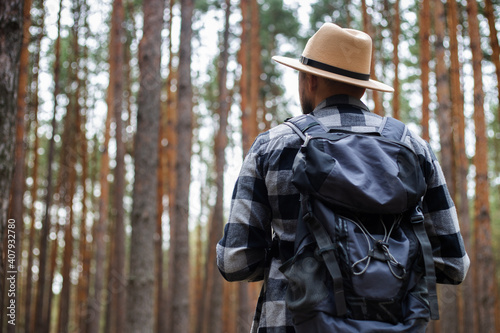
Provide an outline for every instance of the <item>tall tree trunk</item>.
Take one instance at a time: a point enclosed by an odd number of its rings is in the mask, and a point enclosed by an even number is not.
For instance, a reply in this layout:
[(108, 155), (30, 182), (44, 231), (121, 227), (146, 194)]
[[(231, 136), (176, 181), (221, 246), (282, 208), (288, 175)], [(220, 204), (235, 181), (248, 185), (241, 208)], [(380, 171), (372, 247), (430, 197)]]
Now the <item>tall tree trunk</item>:
[[(468, 161), (465, 150), (465, 124), (463, 104), (464, 101), (460, 79), (460, 64), (459, 60), (457, 32), (458, 22), (458, 13), (457, 2), (454, 0), (447, 0), (447, 13), (450, 41), (450, 71), (451, 97), (455, 154), (455, 171), (456, 175), (455, 194), (454, 198), (457, 208), (461, 228), (461, 232), (464, 239), (465, 248), (471, 255), (470, 236), (470, 229), (469, 200), (467, 195), (468, 187), (467, 181), (468, 169)], [(463, 284), (459, 286), (458, 315), (460, 319), (457, 323), (459, 333), (473, 332), (474, 301), (469, 301), (474, 298), (474, 287), (472, 283), (472, 276), (469, 274)]]
[(59, 317), (57, 332), (67, 332), (69, 327), (69, 319), (71, 288), (70, 273), (72, 264), (73, 252), (73, 240), (72, 231), (74, 223), (74, 211), (72, 205), (75, 191), (76, 173), (75, 167), (76, 161), (76, 151), (72, 150), (76, 143), (75, 137), (79, 135), (77, 125), (79, 121), (75, 118), (79, 117), (79, 110), (76, 106), (71, 108), (66, 115), (67, 119), (64, 130), (70, 132), (67, 136), (67, 141), (63, 142), (63, 146), (68, 147), (68, 151), (65, 155), (66, 159), (63, 169), (67, 169), (67, 179), (64, 181), (62, 194), (61, 196), (64, 206), (69, 213), (64, 228), (64, 239), (63, 262), (61, 273), (63, 281), (61, 291), (59, 297), (59, 309), (58, 313)]
[(175, 231), (175, 207), (177, 187), (177, 177), (176, 173), (177, 155), (178, 140), (177, 125), (178, 121), (177, 106), (178, 89), (174, 89), (173, 81), (178, 79), (177, 69), (173, 67), (173, 60), (174, 56), (172, 46), (173, 39), (172, 28), (173, 12), (174, 0), (169, 0), (169, 12), (170, 14), (168, 23), (169, 39), (168, 49), (169, 49), (168, 75), (165, 83), (168, 95), (166, 104), (167, 124), (167, 146), (166, 150), (167, 160), (166, 191), (168, 195), (168, 203), (170, 235), (169, 243), (167, 277), (167, 287), (165, 292), (163, 305), (165, 305), (166, 315), (159, 318), (158, 333), (160, 333), (172, 328), (173, 324), (173, 299), (175, 272), (174, 261), (175, 263), (175, 254), (173, 250), (176, 246)]
[[(254, 141), (258, 134), (259, 130), (258, 112), (260, 99), (259, 97), (260, 90), (261, 74), (262, 70), (261, 65), (261, 56), (260, 31), (260, 21), (259, 17), (260, 6), (257, 0), (251, 0), (250, 5), (251, 16), (250, 20), (251, 24), (249, 43), (250, 55), (248, 59), (249, 63), (249, 95), (250, 117), (250, 142)], [(260, 118), (264, 118), (263, 114)]]
[(236, 326), (237, 316), (235, 307), (237, 306), (237, 298), (238, 284), (224, 281), (223, 288), (223, 307), (222, 311), (223, 315), (223, 322), (222, 324), (223, 328), (223, 332), (236, 332), (237, 330)]
[(218, 73), (219, 109), (218, 108), (219, 120), (219, 127), (214, 141), (215, 171), (216, 193), (216, 200), (211, 217), (212, 217), (209, 225), (209, 236), (207, 256), (207, 274), (205, 278), (208, 287), (203, 291), (205, 299), (204, 306), (203, 332), (222, 332), (222, 306), (223, 280), (215, 266), (216, 258), (216, 253), (215, 249), (222, 232), (224, 221), (223, 203), (225, 158), (225, 149), (227, 145), (227, 130), (228, 116), (230, 105), (229, 94), (226, 83), (227, 81), (227, 67), (229, 52), (229, 33), (230, 1), (226, 0), (225, 5), (225, 26), (219, 64)]
[(154, 239), (155, 245), (155, 305), (154, 310), (155, 326), (156, 332), (160, 333), (160, 325), (161, 317), (165, 313), (161, 313), (161, 309), (164, 297), (163, 296), (163, 246), (163, 232), (162, 219), (164, 208), (163, 201), (165, 193), (165, 179), (168, 161), (166, 157), (166, 143), (167, 121), (166, 108), (162, 107), (159, 122), (159, 128), (158, 145), (159, 149), (158, 154), (157, 179), (157, 213), (156, 230)]
[(156, 173), (158, 162), (158, 137), (159, 133), (158, 120), (160, 116), (161, 82), (160, 72), (161, 46), (161, 32), (163, 25), (163, 18), (164, 0), (144, 0), (143, 5), (144, 16), (149, 19), (144, 21), (143, 36), (139, 46), (140, 85), (138, 101), (137, 126), (137, 132), (135, 138), (135, 180), (133, 192), (133, 203), (131, 219), (132, 228), (130, 250), (130, 269), (127, 290), (127, 331), (132, 332), (152, 332), (154, 323), (153, 299), (154, 283), (154, 238), (157, 214), (156, 205), (156, 194), (157, 182)]
[(123, 61), (124, 53), (122, 40), (124, 33), (123, 29), (124, 15), (124, 9), (122, 0), (114, 0), (113, 5), (111, 40), (111, 48), (113, 48), (113, 59), (115, 72), (111, 73), (114, 95), (113, 104), (114, 116), (116, 127), (115, 133), (116, 149), (116, 163), (114, 181), (114, 232), (112, 236), (114, 240), (112, 249), (114, 253), (111, 263), (111, 276), (109, 280), (110, 286), (108, 290), (111, 294), (111, 323), (112, 331), (117, 332), (125, 332), (126, 281), (125, 272), (125, 240), (124, 211), (123, 201), (125, 189), (125, 144), (123, 138), (123, 122), (122, 118), (123, 108), (123, 83), (124, 79), (123, 70)]
[[(47, 177), (47, 188), (46, 192), (44, 218), (42, 229), (40, 236), (40, 243), (39, 247), (40, 251), (39, 260), (39, 276), (37, 290), (35, 317), (35, 327), (41, 332), (48, 332), (49, 328), (49, 320), (48, 316), (49, 308), (49, 300), (51, 293), (51, 287), (50, 271), (47, 273), (48, 241), (51, 223), (50, 210), (52, 205), (53, 187), (53, 171), (52, 164), (54, 160), (55, 150), (55, 137), (57, 133), (57, 122), (56, 118), (57, 104), (57, 98), (60, 92), (59, 73), (60, 75), (60, 37), (61, 23), (62, 1), (59, 4), (59, 9), (57, 25), (58, 37), (56, 40), (55, 49), (54, 78), (54, 106), (53, 117), (51, 122), (52, 130), (51, 138), (49, 142), (47, 166), (48, 170)], [(46, 282), (49, 277), (49, 283)]]
[[(175, 130), (170, 129), (169, 124), (170, 117), (173, 112), (171, 106), (172, 95), (171, 86), (173, 76), (172, 69), (172, 19), (173, 15), (171, 7), (169, 10), (169, 17), (165, 23), (165, 28), (168, 33), (168, 39), (164, 42), (168, 42), (168, 54), (169, 58), (167, 78), (162, 88), (162, 100), (161, 111), (159, 121), (159, 134), (158, 141), (159, 157), (157, 171), (158, 184), (157, 185), (157, 220), (155, 240), (155, 251), (156, 255), (155, 260), (155, 332), (160, 333), (165, 332), (167, 321), (165, 317), (169, 315), (165, 296), (166, 292), (164, 275), (168, 277), (164, 272), (164, 263), (163, 234), (164, 230), (163, 225), (163, 215), (166, 207), (164, 200), (169, 197), (169, 167), (172, 162), (169, 158), (171, 148), (169, 139)], [(173, 1), (169, 1), (169, 7), (172, 5)]]
[[(25, 332), (33, 332), (34, 330), (32, 318), (35, 316), (32, 310), (32, 289), (34, 282), (32, 278), (33, 274), (32, 269), (34, 259), (35, 233), (36, 235), (35, 224), (35, 211), (36, 213), (35, 203), (37, 200), (39, 159), (38, 156), (39, 143), (38, 130), (38, 109), (39, 105), (38, 94), (40, 61), (41, 41), (44, 33), (40, 32), (37, 37), (33, 63), (33, 74), (32, 83), (34, 87), (30, 97), (33, 116), (33, 121), (32, 121), (34, 137), (33, 148), (33, 159), (32, 176), (33, 182), (30, 191), (31, 198), (30, 223), (27, 269), (26, 284), (25, 310), (24, 320)], [(41, 13), (41, 30), (43, 31), (45, 11), (42, 0)]]
[[(204, 269), (198, 269), (193, 272), (192, 283), (192, 287), (190, 291), (191, 306), (190, 316), (191, 320), (190, 331), (194, 333), (208, 330), (208, 323), (204, 321), (204, 306), (209, 293), (208, 286), (209, 283), (207, 275), (208, 268), (207, 259), (208, 254), (203, 247), (208, 243), (203, 241), (204, 230), (209, 233), (210, 226), (203, 228), (203, 223), (201, 218), (205, 215), (205, 211), (201, 210), (198, 219), (199, 223), (196, 227), (196, 237), (195, 258), (194, 267), (199, 267)], [(202, 188), (202, 193), (200, 196), (200, 206), (206, 205), (204, 199), (206, 191)], [(209, 222), (211, 224), (211, 216)]]
[[(23, 11), (23, 34), (19, 65), (17, 102), (16, 123), (16, 129), (14, 161), (14, 169), (11, 190), (11, 201), (9, 217), (9, 229), (7, 237), (7, 242), (14, 245), (13, 251), (9, 247), (7, 255), (14, 253), (14, 261), (8, 261), (8, 266), (6, 270), (9, 277), (13, 276), (7, 272), (19, 272), (19, 268), (22, 264), (20, 254), (21, 253), (24, 228), (23, 210), (24, 212), (23, 198), (25, 187), (25, 178), (24, 174), (25, 164), (25, 124), (24, 119), (27, 112), (28, 67), (29, 55), (28, 49), (30, 38), (29, 29), (31, 25), (30, 11), (31, 9), (31, 0), (25, 0)], [(19, 273), (16, 278), (9, 283), (9, 289), (13, 288), (18, 291), (12, 296), (8, 295), (9, 302), (14, 302), (18, 314), (21, 310), (21, 299), (19, 296), (21, 289), (18, 280), (23, 276)], [(17, 326), (10, 324), (16, 322), (8, 319), (7, 332), (14, 332)], [(10, 229), (11, 223), (13, 220), (14, 229)], [(13, 257), (8, 256), (9, 260)]]
[[(435, 34), (436, 38), (434, 43), (436, 63), (437, 93), (438, 107), (436, 114), (439, 128), (441, 151), (441, 158), (440, 160), (444, 175), (447, 180), (447, 185), (453, 198), (455, 194), (454, 160), (453, 143), (452, 108), (450, 94), (450, 84), (448, 70), (445, 61), (445, 48), (444, 44), (446, 24), (446, 19), (444, 5), (441, 0), (434, 0), (433, 7)], [(456, 319), (458, 314), (456, 286), (439, 285), (441, 317), (440, 324), (442, 332), (458, 332), (458, 323)]]
[(436, 72), (437, 82), (436, 82), (438, 106), (437, 117), (440, 135), (441, 153), (441, 158), (440, 162), (445, 176), (447, 180), (447, 185), (453, 197), (455, 192), (454, 187), (453, 162), (452, 123), (452, 116), (450, 90), (448, 70), (445, 61), (445, 48), (443, 43), (445, 38), (446, 20), (444, 5), (441, 0), (434, 0), (434, 4), (433, 8), (435, 32), (436, 39), (434, 44), (436, 63)]
[(252, 133), (251, 126), (251, 111), (249, 103), (249, 95), (250, 65), (250, 52), (249, 48), (250, 42), (250, 16), (250, 7), (249, 0), (241, 0), (240, 5), (242, 17), (241, 24), (240, 49), (238, 53), (238, 61), (241, 66), (241, 73), (239, 82), (240, 100), (240, 108), (242, 113), (241, 117), (242, 131), (242, 139), (243, 153), (245, 156), (252, 144), (251, 137)]
[(474, 270), (476, 290), (476, 308), (479, 327), (479, 332), (495, 332), (495, 322), (499, 319), (495, 317), (495, 301), (497, 297), (495, 285), (497, 281), (493, 253), (492, 254), (491, 224), (489, 200), (488, 165), (488, 141), (486, 135), (486, 122), (484, 112), (484, 95), (482, 83), (482, 51), (480, 45), (480, 35), (479, 28), (477, 2), (472, 0), (467, 0), (467, 9), (472, 58), (472, 62), (474, 81), (474, 119), (476, 139), (476, 153), (474, 157), (474, 162), (476, 169), (476, 183), (474, 239), (476, 268)]
[[(99, 305), (100, 299), (96, 298), (95, 285), (98, 281), (96, 276), (97, 272), (98, 257), (97, 248), (97, 242), (101, 230), (99, 230), (99, 217), (93, 219), (91, 233), (93, 241), (89, 245), (89, 270), (87, 274), (89, 281), (89, 289), (94, 291), (88, 295), (88, 302), (85, 304), (86, 308), (84, 320), (84, 326), (82, 326), (81, 330), (88, 333), (97, 332), (92, 330), (95, 321), (98, 317), (96, 315), (96, 310)], [(101, 185), (102, 157), (103, 155), (98, 153), (99, 149), (99, 140), (96, 134), (93, 139), (94, 143), (93, 157), (91, 160), (92, 171), (90, 171), (92, 188)], [(99, 197), (92, 195), (92, 202), (91, 206), (100, 209), (100, 204), (102, 192), (102, 188)], [(106, 139), (106, 132), (109, 132), (109, 126), (108, 119), (110, 119), (110, 112), (108, 107), (108, 111), (105, 123), (104, 134)], [(90, 272), (93, 257), (95, 259), (93, 276)], [(100, 241), (102, 242), (104, 236), (102, 234)], [(95, 202), (99, 199), (99, 203)], [(102, 263), (101, 265), (101, 272), (102, 270)], [(101, 283), (101, 290), (102, 288), (102, 281)], [(102, 271), (101, 274), (100, 272), (102, 280)]]
[[(107, 181), (107, 177), (109, 173), (109, 158), (108, 149), (110, 125), (113, 111), (108, 105), (108, 110), (105, 123), (104, 134), (104, 140), (103, 144), (104, 150), (101, 155), (100, 162), (99, 180), (100, 188), (100, 195), (98, 207), (98, 219), (95, 223), (95, 229), (93, 234), (94, 244), (94, 250), (95, 264), (94, 262), (93, 293), (89, 300), (87, 314), (92, 320), (87, 321), (87, 331), (92, 332), (98, 332), (100, 327), (100, 323), (103, 301), (103, 297), (102, 293), (104, 284), (104, 265), (106, 249), (104, 242), (108, 217), (109, 186)], [(108, 88), (108, 97), (110, 94), (110, 88)]]
[[(80, 222), (79, 243), (78, 257), (81, 267), (78, 278), (77, 291), (77, 295), (74, 301), (75, 303), (75, 325), (80, 332), (86, 332), (87, 309), (90, 287), (89, 278), (91, 254), (91, 246), (87, 240), (87, 236), (89, 232), (86, 225), (88, 208), (87, 203), (88, 191), (87, 180), (89, 176), (89, 171), (88, 144), (86, 136), (86, 102), (88, 98), (87, 87), (88, 70), (87, 66), (83, 66), (83, 76), (79, 83), (82, 93), (82, 98), (84, 102), (81, 108), (81, 124), (79, 124), (79, 152), (82, 168), (81, 178), (82, 190), (82, 209)], [(89, 30), (87, 16), (88, 18), (88, 7), (86, 0), (82, 0), (81, 5), (81, 20), (86, 32), (84, 39), (88, 39)], [(82, 52), (84, 61), (88, 62), (88, 49), (84, 44)]]
[(400, 28), (400, 19), (399, 0), (396, 0), (394, 4), (394, 10), (393, 17), (392, 40), (394, 49), (393, 52), (394, 77), (393, 84), (394, 92), (392, 101), (393, 115), (394, 118), (399, 119), (401, 118), (400, 113), (400, 101), (399, 97), (400, 92), (399, 85), (399, 54), (398, 50), (399, 46)]
[(429, 87), (429, 72), (430, 50), (430, 30), (431, 26), (430, 9), (430, 0), (422, 0), (419, 13), (420, 19), (419, 29), (420, 47), (420, 65), (421, 73), (420, 80), (421, 78), (422, 101), (422, 115), (421, 119), (422, 137), (424, 140), (429, 141), (429, 106), (430, 102)]
[[(241, 23), (242, 31), (240, 39), (240, 49), (238, 53), (238, 61), (241, 66), (241, 73), (239, 87), (241, 102), (240, 100), (242, 131), (242, 141), (243, 155), (245, 156), (249, 150), (252, 144), (252, 138), (254, 134), (255, 119), (252, 116), (252, 109), (250, 104), (253, 96), (251, 95), (252, 81), (255, 85), (255, 81), (251, 79), (252, 69), (251, 63), (255, 60), (250, 58), (252, 43), (252, 28), (251, 30), (252, 6), (251, 2), (256, 0), (242, 0), (240, 4), (242, 15), (242, 19)], [(237, 332), (248, 331), (247, 326), (238, 319), (245, 318), (246, 314), (242, 318), (242, 314), (248, 312), (248, 288), (246, 283), (238, 283), (236, 296), (238, 300), (235, 304), (236, 308), (236, 326)]]
[[(113, 283), (114, 276), (113, 276), (115, 249), (114, 225), (113, 220), (114, 209), (113, 207), (110, 216), (111, 221), (108, 226), (107, 234), (109, 238), (109, 243), (108, 241), (107, 248), (108, 254), (106, 258), (106, 262), (107, 266), (106, 270), (105, 279), (106, 284), (104, 287), (105, 293), (105, 297), (104, 322), (103, 331), (107, 333), (113, 331), (114, 321), (111, 317), (112, 313), (112, 307), (114, 307), (114, 302), (113, 295), (111, 291)], [(114, 194), (114, 188), (113, 191)]]
[(53, 292), (52, 290), (55, 273), (57, 266), (57, 259), (59, 256), (58, 250), (59, 236), (58, 236), (61, 230), (61, 226), (57, 221), (52, 228), (56, 238), (53, 240), (51, 242), (50, 256), (48, 264), (48, 273), (47, 286), (49, 289), (47, 293), (47, 301), (46, 299), (47, 308), (43, 314), (44, 318), (43, 319), (46, 324), (47, 333), (51, 331), (52, 308)]
[[(492, 0), (485, 0), (485, 6), (484, 11), (488, 21), (490, 33), (490, 43), (492, 50), (492, 61), (495, 66), (495, 70), (497, 81), (498, 104), (500, 105), (500, 47), (498, 39), (498, 31), (496, 27), (496, 19)], [(498, 111), (497, 119), (500, 119), (500, 108), (499, 106)]]
[[(0, 3), (0, 61), (2, 64), (0, 67), (0, 281), (2, 281), (0, 288), (0, 329), (3, 329), (3, 321), (6, 317), (6, 304), (4, 308), (4, 294), (6, 290), (6, 284), (3, 283), (7, 276), (6, 271), (16, 269), (7, 266), (4, 257), (7, 258), (4, 240), (7, 233), (9, 196), (14, 165), (14, 158), (16, 111), (17, 104), (18, 82), (20, 54), (22, 48), (23, 20), (23, 0), (5, 0)], [(17, 223), (22, 223), (22, 221), (17, 221)]]
[[(106, 246), (104, 241), (108, 219), (109, 193), (109, 184), (108, 180), (109, 170), (109, 153), (108, 149), (110, 137), (110, 128), (111, 122), (114, 116), (114, 105), (115, 95), (114, 90), (115, 86), (110, 82), (107, 92), (107, 107), (108, 107), (104, 130), (104, 140), (102, 144), (103, 149), (100, 160), (99, 180), (100, 188), (100, 196), (98, 208), (99, 216), (94, 228), (94, 254), (95, 260), (93, 293), (88, 304), (88, 317), (93, 319), (87, 322), (87, 332), (99, 332), (101, 325), (101, 313), (104, 302), (102, 293), (104, 288), (104, 265), (106, 254)], [(109, 64), (110, 80), (114, 76), (110, 73), (116, 74), (115, 64), (113, 60), (114, 49), (110, 46), (110, 59)]]
[(76, 88), (71, 94), (70, 98), (72, 99), (65, 117), (65, 122), (63, 148), (63, 155), (64, 160), (62, 164), (61, 174), (64, 175), (61, 198), (64, 205), (69, 212), (65, 225), (64, 236), (64, 240), (63, 263), (61, 273), (63, 280), (59, 301), (59, 311), (58, 332), (67, 332), (70, 324), (70, 308), (71, 288), (70, 274), (72, 265), (74, 242), (72, 233), (74, 224), (75, 216), (73, 208), (73, 199), (76, 189), (76, 171), (75, 167), (78, 153), (77, 139), (80, 138), (81, 122), (80, 93), (81, 85), (80, 87), (79, 70), (80, 49), (79, 40), (80, 18), (82, 6), (79, 1), (74, 3), (72, 8), (74, 23), (72, 27), (72, 55), (74, 58), (70, 60), (75, 64), (69, 74), (71, 85), (76, 84)]
[(82, 180), (82, 208), (79, 233), (79, 245), (78, 254), (79, 262), (81, 266), (81, 270), (78, 277), (77, 291), (77, 295), (75, 299), (75, 324), (80, 331), (84, 332), (86, 316), (86, 305), (88, 301), (89, 285), (88, 274), (90, 263), (90, 244), (88, 244), (87, 238), (88, 232), (86, 224), (88, 210), (87, 206), (88, 188), (86, 183), (88, 176), (88, 164), (87, 141), (85, 133), (85, 125), (86, 123), (84, 115), (82, 113), (82, 123), (79, 130), (80, 151), (80, 155), (82, 167), (81, 182)]
[[(70, 280), (70, 273), (73, 244), (72, 230), (74, 219), (72, 204), (74, 192), (75, 173), (74, 169), (76, 153), (74, 149), (75, 145), (74, 136), (75, 130), (76, 116), (79, 111), (74, 103), (74, 97), (71, 91), (68, 93), (70, 102), (66, 108), (66, 113), (64, 117), (63, 130), (60, 158), (60, 170), (58, 176), (57, 190), (59, 206), (67, 212), (64, 216), (58, 215), (57, 229), (62, 228), (64, 235), (64, 247), (62, 247), (62, 265), (60, 273), (62, 278), (62, 286), (59, 299), (59, 311), (57, 311), (57, 332), (63, 332), (67, 331), (69, 314)], [(58, 254), (58, 240), (52, 241), (51, 266), (51, 271), (48, 285), (52, 285), (56, 270)], [(51, 304), (53, 297), (52, 293), (49, 293), (48, 313), (47, 318), (50, 323), (52, 316), (51, 314), (52, 308)], [(73, 83), (74, 73), (69, 73), (67, 82)], [(64, 219), (64, 225), (59, 224)]]
[(191, 57), (192, 19), (194, 8), (194, 0), (181, 0), (181, 22), (178, 79), (178, 102), (177, 106), (178, 120), (177, 129), (178, 143), (176, 167), (177, 181), (175, 205), (174, 210), (175, 218), (171, 223), (174, 227), (175, 248), (169, 248), (174, 254), (175, 261), (169, 264), (175, 268), (175, 274), (173, 282), (173, 312), (173, 327), (172, 332), (189, 332), (189, 282), (190, 278), (189, 255), (189, 233), (188, 228), (189, 206), (189, 189), (191, 178), (190, 171), (192, 132), (192, 94), (191, 71)]
[[(376, 58), (375, 33), (374, 33), (372, 24), (370, 16), (368, 14), (366, 0), (361, 0), (362, 7), (363, 29), (372, 39), (372, 46), (371, 67), (371, 71), (370, 75), (371, 79), (377, 80), (376, 73), (375, 74)], [(380, 99), (379, 94), (375, 89), (371, 93), (374, 104), (373, 112), (382, 116), (383, 112), (382, 104)]]

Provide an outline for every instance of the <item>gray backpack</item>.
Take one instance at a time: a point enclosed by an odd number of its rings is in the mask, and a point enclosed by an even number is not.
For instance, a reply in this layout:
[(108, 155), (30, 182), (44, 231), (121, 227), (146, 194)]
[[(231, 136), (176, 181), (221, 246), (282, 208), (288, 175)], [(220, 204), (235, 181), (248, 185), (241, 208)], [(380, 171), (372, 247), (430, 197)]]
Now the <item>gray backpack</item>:
[(329, 130), (311, 115), (302, 115), (285, 121), (304, 141), (295, 158), (293, 166), (293, 183), (300, 193), (301, 205), (293, 254), (289, 258), (281, 256), (284, 263), (280, 269), (288, 280), (286, 303), (292, 315), (296, 332), (367, 332), (423, 332), (430, 318), (438, 320), (438, 311), (434, 265), (431, 246), (425, 230), (421, 201), (427, 187), (418, 157), (402, 140), (407, 135), (407, 127), (396, 119), (385, 117), (378, 133), (360, 133), (338, 130)]

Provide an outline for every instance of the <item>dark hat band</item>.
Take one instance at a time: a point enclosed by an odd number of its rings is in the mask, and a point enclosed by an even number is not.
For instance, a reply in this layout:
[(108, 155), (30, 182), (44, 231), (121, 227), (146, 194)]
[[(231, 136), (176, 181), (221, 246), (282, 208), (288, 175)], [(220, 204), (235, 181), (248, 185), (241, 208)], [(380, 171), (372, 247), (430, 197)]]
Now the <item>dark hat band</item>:
[(301, 56), (300, 61), (302, 64), (307, 65), (312, 67), (330, 72), (336, 74), (360, 80), (367, 81), (370, 79), (370, 74), (364, 74), (351, 71), (340, 68), (333, 66), (320, 62)]

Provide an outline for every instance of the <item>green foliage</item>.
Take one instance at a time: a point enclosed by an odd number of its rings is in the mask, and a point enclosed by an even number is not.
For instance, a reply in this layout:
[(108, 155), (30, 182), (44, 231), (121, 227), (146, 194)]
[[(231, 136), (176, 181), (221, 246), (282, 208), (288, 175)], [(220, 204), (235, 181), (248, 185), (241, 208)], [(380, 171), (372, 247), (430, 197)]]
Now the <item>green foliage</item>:
[(195, 11), (199, 12), (200, 13), (206, 13), (212, 10), (219, 10), (223, 8), (223, 6), (225, 6), (223, 1), (217, 0), (196, 0), (195, 3)]
[(292, 44), (296, 44), (299, 38), (299, 33), (300, 25), (298, 18), (297, 7), (291, 7), (284, 5), (283, 0), (269, 0), (271, 1), (266, 1), (260, 6), (260, 36), (263, 52), (271, 52), (276, 51), (279, 46), (278, 43), (277, 38), (283, 38)]
[[(324, 22), (331, 22), (345, 28), (361, 28), (361, 14), (356, 6), (352, 4), (348, 5), (344, 0), (318, 0), (311, 5), (312, 11), (309, 20), (311, 29), (310, 34), (311, 34), (318, 30)], [(347, 13), (351, 16), (351, 21), (349, 25)]]
[[(288, 109), (288, 103), (284, 97), (285, 90), (281, 78), (281, 72), (276, 63), (271, 60), (271, 57), (276, 54), (294, 57), (298, 57), (300, 52), (299, 48), (302, 40), (299, 34), (300, 24), (298, 20), (297, 7), (291, 7), (285, 6), (282, 0), (271, 0), (263, 3), (260, 7), (260, 27), (261, 55), (262, 59), (261, 61), (263, 74), (261, 79), (264, 83), (260, 92), (261, 100), (265, 102), (266, 113), (272, 116), (274, 123), (282, 121), (291, 115)], [(290, 52), (280, 52), (284, 44), (291, 45), (293, 50)]]

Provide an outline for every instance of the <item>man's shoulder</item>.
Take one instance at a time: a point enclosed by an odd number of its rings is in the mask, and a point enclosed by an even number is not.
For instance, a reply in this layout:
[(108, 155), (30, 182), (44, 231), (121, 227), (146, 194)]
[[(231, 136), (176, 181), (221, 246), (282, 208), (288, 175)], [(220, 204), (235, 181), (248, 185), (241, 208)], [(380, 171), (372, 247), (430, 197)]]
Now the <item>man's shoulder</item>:
[(262, 153), (267, 152), (274, 150), (278, 150), (282, 149), (286, 147), (293, 147), (301, 145), (301, 140), (299, 136), (288, 126), (282, 123), (258, 135), (256, 139), (252, 148), (253, 151)]
[(422, 155), (423, 155), (432, 159), (433, 155), (434, 156), (431, 148), (428, 142), (426, 141), (419, 135), (410, 129), (407, 133), (408, 134), (405, 140), (414, 150), (417, 154)]

